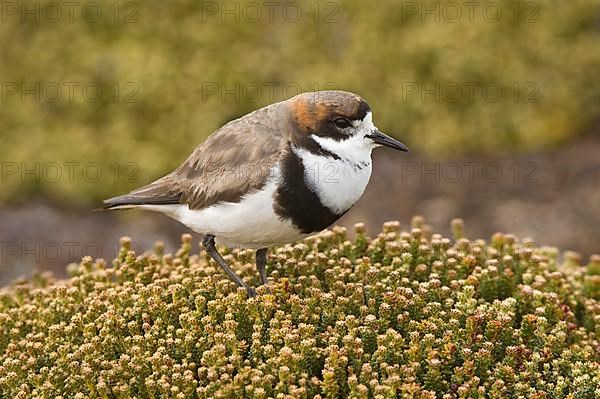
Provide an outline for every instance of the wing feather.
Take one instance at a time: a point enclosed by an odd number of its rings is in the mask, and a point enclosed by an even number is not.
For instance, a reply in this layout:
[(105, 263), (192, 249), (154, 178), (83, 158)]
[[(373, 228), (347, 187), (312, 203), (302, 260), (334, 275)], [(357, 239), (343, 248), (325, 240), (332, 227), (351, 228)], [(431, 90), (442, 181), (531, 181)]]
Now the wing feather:
[(183, 164), (170, 174), (148, 185), (121, 196), (104, 201), (105, 209), (121, 209), (147, 204), (187, 204), (190, 209), (202, 209), (219, 202), (237, 202), (249, 191), (258, 190), (266, 183), (278, 161), (287, 147), (290, 136), (289, 123), (281, 102), (253, 112), (243, 117), (230, 122), (209, 136), (205, 142), (198, 146)]

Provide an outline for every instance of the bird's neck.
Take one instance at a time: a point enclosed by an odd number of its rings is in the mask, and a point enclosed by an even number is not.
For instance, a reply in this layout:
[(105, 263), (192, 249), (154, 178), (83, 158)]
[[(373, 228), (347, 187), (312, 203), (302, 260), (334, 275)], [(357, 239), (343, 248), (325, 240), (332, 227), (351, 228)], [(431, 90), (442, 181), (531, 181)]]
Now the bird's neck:
[(305, 148), (293, 147), (292, 150), (303, 166), (304, 174), (304, 183), (308, 189), (316, 194), (323, 206), (327, 207), (333, 214), (342, 214), (355, 204), (362, 195), (370, 178), (372, 169), (371, 154), (371, 149), (364, 145), (364, 139), (339, 141), (316, 136), (315, 140), (326, 153), (309, 151)]

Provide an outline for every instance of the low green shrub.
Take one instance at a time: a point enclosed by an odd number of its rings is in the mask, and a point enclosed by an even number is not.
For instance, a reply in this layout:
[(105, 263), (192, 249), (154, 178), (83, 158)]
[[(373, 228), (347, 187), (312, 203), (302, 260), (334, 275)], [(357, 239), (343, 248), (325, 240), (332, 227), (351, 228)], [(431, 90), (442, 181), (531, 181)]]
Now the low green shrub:
[[(541, 248), (508, 234), (495, 234), (489, 243), (465, 239), (461, 222), (453, 223), (454, 240), (431, 233), (418, 217), (409, 233), (401, 231), (398, 222), (388, 222), (377, 236), (369, 239), (362, 225), (355, 226), (355, 238), (350, 239), (344, 228), (336, 228), (296, 244), (273, 249), (267, 269), (273, 284), (259, 288), (257, 298), (248, 299), (244, 290), (237, 290), (205, 255), (192, 253), (191, 236), (184, 236), (177, 254), (165, 254), (160, 243), (151, 254), (138, 255), (131, 251), (131, 241), (126, 238), (111, 268), (102, 260), (83, 259), (80, 265), (71, 265), (69, 280), (56, 280), (44, 273), (8, 288), (0, 295), (0, 398), (315, 398), (465, 398), (600, 398), (600, 257), (593, 256), (586, 268), (576, 253), (566, 253), (562, 258), (554, 248)], [(225, 256), (249, 283), (258, 284), (251, 250), (236, 250)]]

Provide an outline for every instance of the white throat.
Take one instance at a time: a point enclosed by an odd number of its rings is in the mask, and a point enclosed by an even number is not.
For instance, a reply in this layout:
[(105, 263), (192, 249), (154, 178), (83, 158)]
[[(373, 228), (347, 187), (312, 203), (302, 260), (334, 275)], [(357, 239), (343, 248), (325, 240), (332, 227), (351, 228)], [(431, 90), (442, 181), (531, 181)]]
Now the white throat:
[(336, 140), (332, 138), (313, 135), (311, 136), (320, 146), (338, 157), (315, 154), (302, 148), (292, 148), (302, 161), (305, 169), (305, 180), (309, 188), (317, 194), (322, 204), (329, 208), (332, 212), (340, 214), (346, 211), (354, 205), (362, 195), (371, 176), (372, 168), (371, 152), (375, 146), (365, 136), (376, 128), (372, 122), (370, 111), (362, 121), (355, 122), (356, 132), (345, 140)]

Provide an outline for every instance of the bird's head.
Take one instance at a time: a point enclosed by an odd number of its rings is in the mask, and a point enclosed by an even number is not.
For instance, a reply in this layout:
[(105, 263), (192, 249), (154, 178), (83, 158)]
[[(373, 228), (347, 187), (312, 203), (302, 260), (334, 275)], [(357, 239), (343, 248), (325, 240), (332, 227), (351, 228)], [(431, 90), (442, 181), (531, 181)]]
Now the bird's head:
[(369, 151), (378, 146), (385, 146), (402, 151), (408, 151), (406, 145), (378, 130), (373, 123), (371, 109), (365, 100), (356, 94), (344, 91), (319, 91), (299, 94), (289, 100), (293, 123), (297, 134), (296, 139), (301, 142), (312, 139), (325, 148), (340, 148), (344, 147), (363, 148)]

